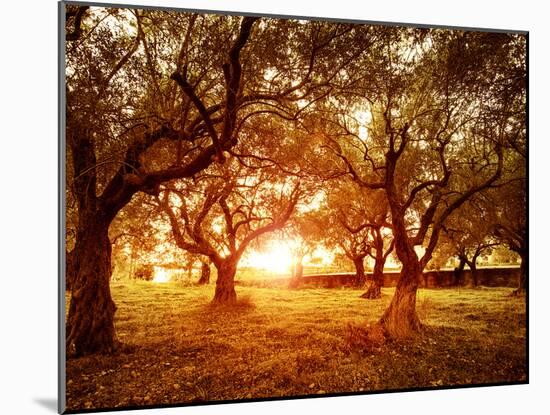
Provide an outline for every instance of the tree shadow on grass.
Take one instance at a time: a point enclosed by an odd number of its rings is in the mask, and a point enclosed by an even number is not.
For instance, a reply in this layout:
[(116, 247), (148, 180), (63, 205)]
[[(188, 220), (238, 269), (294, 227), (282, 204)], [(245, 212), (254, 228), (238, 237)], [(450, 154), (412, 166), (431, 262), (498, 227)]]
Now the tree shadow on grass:
[(188, 318), (192, 321), (200, 322), (204, 326), (209, 327), (213, 324), (218, 324), (222, 317), (229, 317), (233, 318), (253, 313), (256, 309), (256, 305), (250, 296), (242, 296), (232, 303), (219, 303), (209, 302), (198, 307), (192, 312), (188, 313)]
[(252, 298), (247, 295), (242, 295), (244, 296), (239, 296), (235, 302), (226, 304), (224, 303), (217, 303), (211, 302), (206, 305), (205, 304), (205, 308), (211, 311), (242, 313), (247, 312), (254, 310), (256, 306)]

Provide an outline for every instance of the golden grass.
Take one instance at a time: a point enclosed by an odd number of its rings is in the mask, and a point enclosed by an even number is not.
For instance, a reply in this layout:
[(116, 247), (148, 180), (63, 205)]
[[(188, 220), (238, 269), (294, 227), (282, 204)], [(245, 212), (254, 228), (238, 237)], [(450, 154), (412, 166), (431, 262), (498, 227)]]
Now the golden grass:
[(366, 300), (359, 298), (361, 291), (352, 289), (311, 289), (293, 290), (270, 288), (237, 287), (239, 302), (232, 306), (211, 306), (214, 286), (184, 287), (175, 283), (157, 284), (147, 282), (113, 283), (112, 292), (117, 307), (116, 324), (119, 340), (134, 347), (132, 351), (109, 356), (94, 356), (71, 360), (67, 364), (68, 409), (101, 408), (134, 405), (152, 405), (207, 400), (243, 399), (420, 387), (524, 381), (526, 376), (526, 354), (525, 299), (509, 297), (510, 289), (461, 289), (419, 290), (417, 304), (419, 316), (428, 328), (413, 341), (392, 342), (367, 350), (356, 350), (347, 343), (349, 325), (364, 326), (380, 317), (391, 298), (394, 289), (384, 289), (381, 300)]

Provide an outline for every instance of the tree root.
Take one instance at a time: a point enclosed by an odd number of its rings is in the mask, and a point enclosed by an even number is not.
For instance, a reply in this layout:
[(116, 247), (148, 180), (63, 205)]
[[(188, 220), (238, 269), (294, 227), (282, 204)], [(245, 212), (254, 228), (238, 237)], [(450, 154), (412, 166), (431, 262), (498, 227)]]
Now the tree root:
[(380, 286), (376, 284), (373, 282), (368, 281), (365, 285), (366, 285), (366, 292), (361, 295), (360, 298), (371, 299), (377, 299), (381, 298), (381, 291)]
[(415, 312), (415, 314), (407, 319), (398, 320), (389, 318), (388, 314), (383, 315), (378, 323), (384, 331), (386, 337), (389, 338), (398, 340), (414, 338), (424, 330), (424, 325), (420, 321)]
[(368, 289), (366, 292), (361, 295), (360, 294), (360, 298), (369, 299), (380, 299), (381, 297), (381, 295), (380, 290), (376, 291), (377, 290)]
[(379, 324), (369, 325), (366, 327), (353, 325), (348, 323), (346, 334), (346, 343), (347, 347), (350, 351), (357, 350), (371, 351), (373, 349), (381, 347), (387, 340), (383, 327)]

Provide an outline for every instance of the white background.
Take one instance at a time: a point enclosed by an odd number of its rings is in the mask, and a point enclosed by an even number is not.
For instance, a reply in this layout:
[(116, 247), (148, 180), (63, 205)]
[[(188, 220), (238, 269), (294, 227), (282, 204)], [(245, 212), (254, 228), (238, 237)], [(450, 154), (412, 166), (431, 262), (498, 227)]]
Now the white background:
[[(1, 310), (0, 347), (0, 412), (32, 414), (54, 413), (56, 404), (57, 366), (57, 230), (57, 3), (53, 0), (2, 1), (0, 20), (1, 41), (0, 184), (0, 279)], [(402, 411), (413, 414), (463, 414), (488, 412), (501, 414), (540, 413), (547, 410), (549, 397), (549, 278), (546, 267), (546, 235), (548, 231), (547, 199), (548, 127), (549, 118), (549, 14), (542, 1), (440, 1), (404, 0), (383, 1), (339, 0), (330, 2), (283, 0), (261, 2), (240, 0), (141, 0), (139, 4), (310, 16), (324, 16), (355, 19), (530, 30), (530, 262), (530, 385), (288, 401), (141, 411), (143, 415), (157, 413), (213, 414), (223, 412), (228, 414), (333, 413), (351, 412), (390, 413)]]

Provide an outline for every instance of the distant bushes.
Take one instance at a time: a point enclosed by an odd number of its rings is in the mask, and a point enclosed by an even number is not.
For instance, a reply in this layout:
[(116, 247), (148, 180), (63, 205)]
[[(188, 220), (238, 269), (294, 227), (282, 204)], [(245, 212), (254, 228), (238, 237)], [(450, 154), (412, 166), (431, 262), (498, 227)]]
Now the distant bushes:
[(141, 265), (135, 270), (133, 274), (133, 278), (136, 279), (147, 281), (152, 281), (154, 277), (154, 269), (152, 265)]

